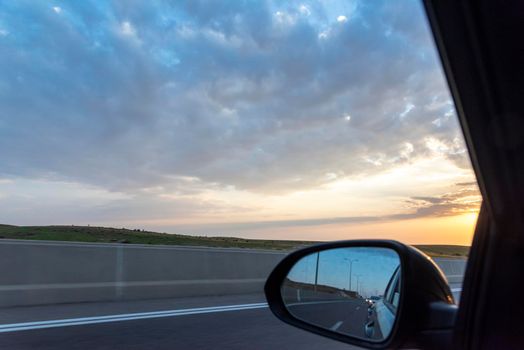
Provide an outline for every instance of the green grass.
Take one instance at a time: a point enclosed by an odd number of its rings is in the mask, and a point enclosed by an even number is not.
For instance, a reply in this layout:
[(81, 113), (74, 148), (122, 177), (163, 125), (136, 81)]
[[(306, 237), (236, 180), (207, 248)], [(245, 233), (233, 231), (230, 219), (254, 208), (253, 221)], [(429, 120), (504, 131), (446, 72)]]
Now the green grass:
[(221, 247), (265, 249), (272, 249), (289, 250), (314, 243), (315, 242), (276, 240), (267, 240), (249, 239), (230, 237), (211, 237), (170, 234), (146, 231), (121, 228), (112, 228), (88, 226), (20, 226), (0, 225), (0, 238), (39, 240), (112, 243), (121, 243), (138, 244), (196, 246)]
[[(194, 246), (260, 249), (292, 250), (301, 247), (317, 243), (312, 241), (271, 240), (249, 239), (230, 237), (218, 237), (196, 236), (162, 233), (121, 228), (112, 228), (89, 226), (17, 226), (0, 224), (0, 238), (37, 240), (87, 242), (114, 243), (165, 245)], [(467, 256), (470, 247), (446, 245), (419, 245), (415, 246), (433, 257), (444, 257), (459, 258)]]
[(423, 251), (427, 254), (433, 257), (458, 258), (463, 258), (468, 256), (470, 248), (469, 246), (449, 245), (416, 245), (417, 248)]

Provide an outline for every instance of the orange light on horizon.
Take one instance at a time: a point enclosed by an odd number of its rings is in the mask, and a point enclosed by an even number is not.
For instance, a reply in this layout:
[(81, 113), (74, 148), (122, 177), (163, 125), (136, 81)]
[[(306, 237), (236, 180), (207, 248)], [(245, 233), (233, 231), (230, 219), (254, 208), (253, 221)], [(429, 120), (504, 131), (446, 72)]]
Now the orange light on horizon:
[(471, 243), (478, 214), (477, 212), (468, 212), (468, 213), (452, 216), (429, 217), (405, 220), (388, 221), (361, 223), (349, 223), (303, 226), (278, 227), (250, 229), (241, 229), (229, 235), (238, 237), (261, 239), (282, 239), (316, 241), (327, 241), (361, 239), (393, 239), (408, 244), (425, 244), (458, 245), (469, 246)]

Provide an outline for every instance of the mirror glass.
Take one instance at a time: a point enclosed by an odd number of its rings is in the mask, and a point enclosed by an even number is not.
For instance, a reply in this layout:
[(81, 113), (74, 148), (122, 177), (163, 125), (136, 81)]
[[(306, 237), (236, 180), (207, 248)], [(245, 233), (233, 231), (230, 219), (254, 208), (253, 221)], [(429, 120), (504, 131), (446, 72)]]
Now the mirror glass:
[(324, 250), (305, 256), (294, 265), (281, 286), (281, 293), (285, 306), (293, 316), (305, 322), (342, 334), (374, 341), (382, 341), (388, 337), (395, 321), (401, 293), (401, 269), (399, 255), (393, 249), (374, 247), (349, 247)]

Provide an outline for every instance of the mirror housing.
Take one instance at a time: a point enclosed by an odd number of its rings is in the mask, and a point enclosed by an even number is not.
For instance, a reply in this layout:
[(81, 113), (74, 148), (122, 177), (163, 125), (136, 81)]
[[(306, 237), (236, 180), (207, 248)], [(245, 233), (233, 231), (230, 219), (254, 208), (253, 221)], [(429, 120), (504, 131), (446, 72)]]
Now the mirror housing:
[[(289, 324), (326, 337), (359, 346), (374, 349), (397, 348), (407, 347), (440, 348), (451, 345), (451, 340), (457, 307), (445, 276), (431, 258), (415, 248), (392, 240), (354, 240), (334, 242), (316, 245), (295, 251), (286, 256), (274, 269), (268, 278), (264, 288), (267, 301), (271, 310), (277, 318)], [(289, 273), (298, 261), (309, 255), (327, 250), (352, 247), (390, 248), (398, 254), (402, 271), (401, 289), (399, 306), (396, 319), (389, 336), (380, 342), (373, 341), (355, 337), (330, 330), (302, 320), (292, 315), (286, 306), (282, 297), (281, 287)]]

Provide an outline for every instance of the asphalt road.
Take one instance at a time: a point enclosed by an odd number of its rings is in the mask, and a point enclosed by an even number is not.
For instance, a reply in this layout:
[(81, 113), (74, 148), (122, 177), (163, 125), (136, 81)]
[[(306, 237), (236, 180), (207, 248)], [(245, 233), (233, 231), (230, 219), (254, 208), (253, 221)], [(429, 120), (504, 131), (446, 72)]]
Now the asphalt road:
[[(358, 349), (352, 346), (315, 335), (285, 324), (275, 318), (265, 304), (263, 294), (213, 297), (145, 300), (128, 302), (87, 303), (7, 308), (0, 309), (0, 349), (256, 349)], [(298, 305), (293, 306), (296, 313), (306, 319), (316, 318), (320, 325), (355, 334), (364, 330), (360, 327), (351, 328), (364, 317), (366, 308), (362, 307), (355, 301), (342, 307), (334, 304)], [(450, 284), (458, 302), (461, 284), (458, 279)], [(450, 271), (459, 276), (463, 271)], [(353, 312), (345, 312), (348, 307)], [(318, 318), (321, 310), (323, 316)]]
[(368, 307), (364, 301), (360, 299), (354, 299), (350, 300), (340, 300), (311, 302), (297, 303), (289, 306), (290, 312), (296, 317), (315, 324), (323, 328), (330, 329), (345, 334), (349, 334), (365, 338), (364, 327), (368, 320)]
[[(145, 301), (121, 303), (104, 303), (4, 309), (0, 315), (0, 322), (3, 326), (45, 320), (67, 320), (105, 315), (142, 314), (146, 311), (185, 310), (207, 310), (202, 313), (109, 322), (51, 328), (11, 331), (0, 334), (0, 349), (7, 349), (336, 349), (357, 349), (351, 346), (318, 336), (287, 325), (276, 319), (265, 305), (262, 295), (206, 298), (189, 298), (182, 300)], [(218, 305), (254, 305), (257, 308), (219, 311), (209, 308)]]

